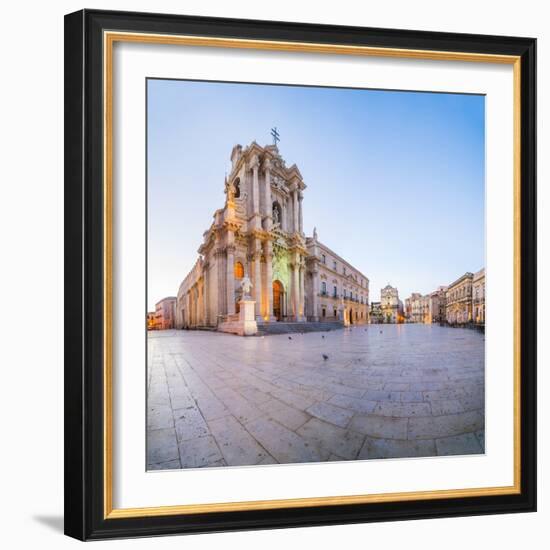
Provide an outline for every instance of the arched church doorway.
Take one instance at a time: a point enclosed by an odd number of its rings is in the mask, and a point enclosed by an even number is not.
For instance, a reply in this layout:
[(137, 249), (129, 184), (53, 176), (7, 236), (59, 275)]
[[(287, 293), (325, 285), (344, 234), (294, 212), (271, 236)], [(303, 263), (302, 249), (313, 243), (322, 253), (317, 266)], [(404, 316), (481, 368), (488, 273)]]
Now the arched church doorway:
[(283, 309), (284, 288), (281, 282), (277, 280), (273, 281), (273, 314), (277, 321), (282, 321)]

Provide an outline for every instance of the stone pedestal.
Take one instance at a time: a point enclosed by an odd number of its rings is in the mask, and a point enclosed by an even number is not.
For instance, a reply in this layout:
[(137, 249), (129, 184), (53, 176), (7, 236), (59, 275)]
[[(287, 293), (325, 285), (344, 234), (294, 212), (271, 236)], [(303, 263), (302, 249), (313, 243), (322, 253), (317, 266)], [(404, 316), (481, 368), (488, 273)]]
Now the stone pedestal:
[(239, 303), (240, 308), (239, 313), (239, 324), (242, 331), (241, 335), (248, 336), (256, 334), (258, 329), (256, 320), (255, 319), (255, 301), (253, 300), (242, 299)]
[(255, 335), (258, 331), (258, 327), (255, 318), (255, 301), (246, 296), (245, 298), (239, 301), (240, 310), (238, 314), (228, 315), (223, 322), (218, 324), (218, 331), (235, 334), (242, 336), (248, 336)]

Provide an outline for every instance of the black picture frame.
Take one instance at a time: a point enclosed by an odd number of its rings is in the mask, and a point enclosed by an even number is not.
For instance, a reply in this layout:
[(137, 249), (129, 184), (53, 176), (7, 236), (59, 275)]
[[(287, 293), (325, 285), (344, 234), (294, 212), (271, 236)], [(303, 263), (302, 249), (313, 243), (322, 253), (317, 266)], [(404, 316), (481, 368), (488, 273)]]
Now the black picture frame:
[[(305, 526), (536, 511), (536, 333), (537, 329), (536, 246), (536, 39), (525, 38), (259, 21), (144, 13), (84, 10), (65, 16), (65, 434), (65, 534), (81, 540)], [(520, 358), (521, 490), (518, 494), (306, 507), (143, 517), (105, 518), (104, 461), (104, 290), (103, 99), (103, 34), (104, 30), (177, 35), (189, 35), (435, 51), (519, 56), (521, 65), (520, 252), (521, 335)]]

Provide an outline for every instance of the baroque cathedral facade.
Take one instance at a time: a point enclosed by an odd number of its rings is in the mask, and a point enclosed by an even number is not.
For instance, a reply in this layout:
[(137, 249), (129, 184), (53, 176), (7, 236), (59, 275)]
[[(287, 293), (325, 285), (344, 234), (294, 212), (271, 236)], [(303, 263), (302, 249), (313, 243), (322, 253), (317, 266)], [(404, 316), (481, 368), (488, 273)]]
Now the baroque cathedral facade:
[(252, 282), (251, 297), (255, 302), (255, 316), (257, 324), (281, 322), (337, 321), (347, 324), (368, 322), (368, 278), (318, 241), (316, 230), (312, 237), (306, 237), (303, 230), (303, 199), (306, 186), (297, 165), (287, 166), (276, 145), (260, 146), (254, 141), (247, 148), (236, 144), (231, 153), (231, 173), (225, 178), (225, 205), (214, 212), (212, 224), (204, 233), (198, 260), (179, 286), (176, 307), (176, 328), (213, 328), (237, 316), (242, 295), (241, 282), (247, 276)]

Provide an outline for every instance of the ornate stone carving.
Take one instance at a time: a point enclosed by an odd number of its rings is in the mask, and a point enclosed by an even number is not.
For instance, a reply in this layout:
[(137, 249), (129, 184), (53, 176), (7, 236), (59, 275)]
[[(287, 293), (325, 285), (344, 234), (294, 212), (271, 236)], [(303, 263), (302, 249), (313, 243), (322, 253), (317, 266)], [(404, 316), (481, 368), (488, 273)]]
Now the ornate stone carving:
[(271, 177), (271, 182), (274, 187), (279, 190), (283, 190), (285, 188), (286, 184), (285, 180), (282, 178), (277, 174), (272, 174)]
[(276, 202), (274, 202), (273, 205), (272, 210), (272, 214), (273, 224), (276, 224), (274, 225), (280, 224), (281, 220), (281, 209), (280, 205)]

